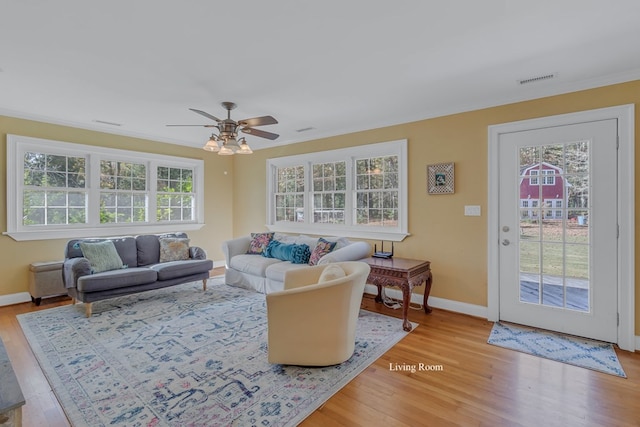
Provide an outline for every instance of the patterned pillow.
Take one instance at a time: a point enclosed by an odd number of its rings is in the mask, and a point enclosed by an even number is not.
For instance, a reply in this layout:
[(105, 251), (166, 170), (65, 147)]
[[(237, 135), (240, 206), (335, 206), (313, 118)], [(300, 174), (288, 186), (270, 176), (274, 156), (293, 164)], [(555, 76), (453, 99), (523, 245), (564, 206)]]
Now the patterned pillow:
[(186, 238), (165, 237), (159, 238), (160, 248), (160, 253), (159, 262), (166, 262), (184, 260), (189, 259), (189, 245), (190, 239)]
[(332, 251), (335, 247), (337, 243), (335, 242), (330, 242), (320, 237), (317, 244), (311, 254), (309, 261), (309, 265), (313, 266), (317, 264), (320, 259), (325, 255)]
[(265, 233), (251, 233), (251, 240), (247, 254), (257, 254), (261, 255), (264, 251), (273, 238), (274, 234), (273, 232), (269, 232)]
[(97, 242), (80, 242), (79, 245), (84, 257), (88, 259), (91, 266), (91, 272), (92, 274), (106, 271), (119, 269), (123, 268), (123, 263), (114, 245), (113, 241), (109, 240)]

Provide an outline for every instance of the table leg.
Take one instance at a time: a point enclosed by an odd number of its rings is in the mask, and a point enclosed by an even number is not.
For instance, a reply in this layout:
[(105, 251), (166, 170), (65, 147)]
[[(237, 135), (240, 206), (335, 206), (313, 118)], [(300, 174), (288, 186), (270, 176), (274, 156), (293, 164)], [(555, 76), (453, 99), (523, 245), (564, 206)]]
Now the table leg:
[(408, 311), (410, 303), (411, 295), (412, 291), (411, 286), (407, 286), (402, 288), (403, 298), (403, 303), (402, 307), (403, 313), (403, 330), (408, 332), (412, 330), (412, 326), (408, 318)]
[(378, 292), (378, 293), (376, 297), (375, 298), (375, 302), (379, 303), (383, 302), (382, 295), (382, 285), (377, 284)]
[(432, 310), (428, 305), (427, 301), (431, 290), (432, 282), (432, 276), (430, 272), (429, 273), (425, 281), (425, 287), (423, 299), (423, 303), (424, 311), (428, 314), (432, 312)]

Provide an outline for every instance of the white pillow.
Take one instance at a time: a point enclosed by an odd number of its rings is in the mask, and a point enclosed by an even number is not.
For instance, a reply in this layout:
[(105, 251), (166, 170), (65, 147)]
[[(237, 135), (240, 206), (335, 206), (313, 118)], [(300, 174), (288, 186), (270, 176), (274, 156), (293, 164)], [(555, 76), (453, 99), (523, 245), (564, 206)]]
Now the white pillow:
[(338, 264), (329, 264), (323, 270), (317, 283), (322, 283), (340, 278), (347, 276), (345, 272)]

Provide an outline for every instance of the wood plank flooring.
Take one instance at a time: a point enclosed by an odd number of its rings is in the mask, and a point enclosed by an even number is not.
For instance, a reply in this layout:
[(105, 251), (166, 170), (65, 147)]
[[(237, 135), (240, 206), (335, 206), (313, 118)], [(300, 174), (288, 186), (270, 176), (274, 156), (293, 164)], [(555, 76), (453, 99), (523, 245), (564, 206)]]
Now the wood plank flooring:
[[(336, 394), (301, 424), (306, 427), (323, 426), (504, 426), (640, 426), (640, 354), (617, 350), (618, 356), (627, 375), (626, 379), (543, 359), (486, 344), (492, 324), (487, 320), (435, 309), (429, 316), (418, 310), (410, 310), (410, 319), (421, 325)], [(23, 409), (23, 423), (24, 427), (69, 426), (68, 422), (22, 333), (16, 318), (17, 314), (50, 308), (71, 303), (65, 296), (44, 300), (40, 308), (29, 302), (0, 308), (0, 336), (4, 342), (27, 402)], [(400, 310), (392, 310), (374, 302), (373, 297), (368, 295), (362, 300), (364, 309), (400, 317)], [(427, 370), (412, 372), (407, 368), (420, 364), (441, 366), (443, 370)]]

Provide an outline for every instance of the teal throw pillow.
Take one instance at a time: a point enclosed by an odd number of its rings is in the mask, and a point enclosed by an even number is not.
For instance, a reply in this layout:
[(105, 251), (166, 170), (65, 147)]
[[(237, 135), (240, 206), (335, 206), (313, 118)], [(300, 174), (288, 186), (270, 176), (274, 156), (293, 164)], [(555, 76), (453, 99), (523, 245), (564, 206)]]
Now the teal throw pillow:
[(95, 273), (123, 268), (123, 263), (112, 241), (106, 240), (107, 241), (93, 242), (80, 242), (80, 248), (83, 254), (83, 256), (89, 260), (92, 274)]
[(295, 264), (304, 264), (308, 263), (311, 253), (309, 246), (305, 244), (285, 244), (276, 240), (272, 240), (268, 245), (263, 252), (263, 256), (291, 262)]

